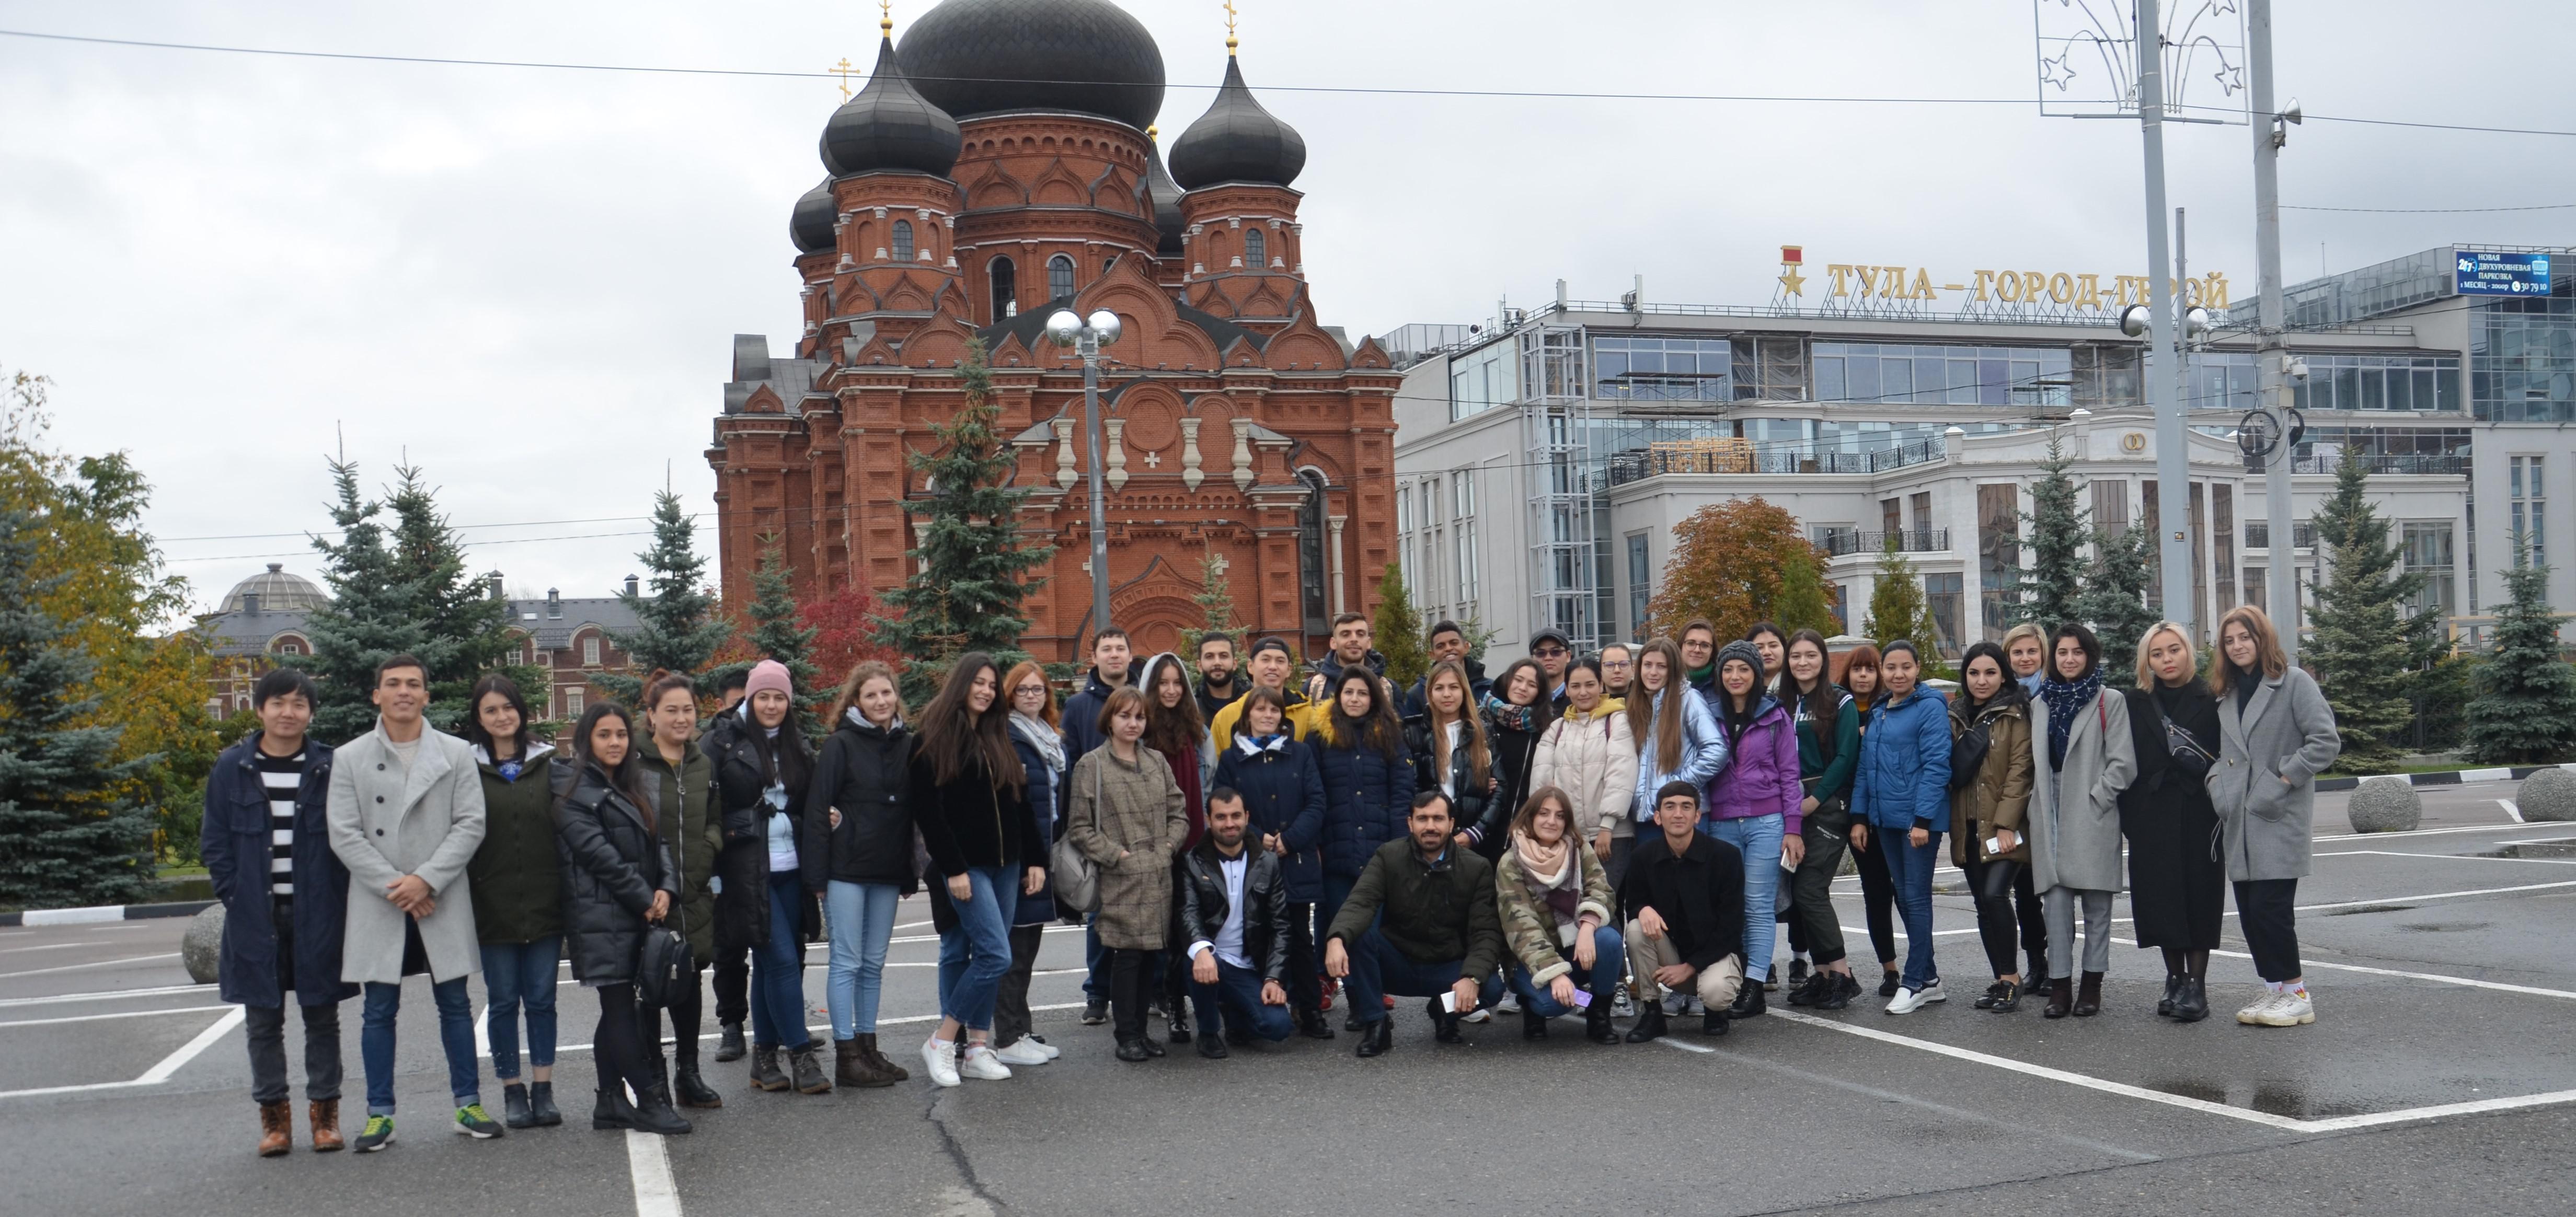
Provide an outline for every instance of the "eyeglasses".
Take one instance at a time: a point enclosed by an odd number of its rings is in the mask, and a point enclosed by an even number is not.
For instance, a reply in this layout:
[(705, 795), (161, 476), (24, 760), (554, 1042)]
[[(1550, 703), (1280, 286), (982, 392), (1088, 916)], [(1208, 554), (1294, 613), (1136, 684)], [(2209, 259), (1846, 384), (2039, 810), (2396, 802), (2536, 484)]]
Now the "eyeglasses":
[(1556, 658), (1565, 656), (1570, 653), (1566, 648), (1550, 646), (1538, 649), (1533, 652), (1534, 656), (1541, 658)]

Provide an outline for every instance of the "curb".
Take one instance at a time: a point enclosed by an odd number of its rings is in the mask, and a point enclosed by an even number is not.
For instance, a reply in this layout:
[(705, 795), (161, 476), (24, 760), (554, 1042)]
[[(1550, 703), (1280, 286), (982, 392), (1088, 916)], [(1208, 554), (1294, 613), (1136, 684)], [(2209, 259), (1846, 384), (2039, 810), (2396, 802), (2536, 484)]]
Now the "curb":
[(181, 902), (40, 910), (0, 913), (0, 927), (64, 925), (166, 918), (190, 917), (218, 902), (214, 901)]
[[(2555, 768), (2576, 770), (2576, 762), (2552, 766), (2496, 767), (2382, 776), (2405, 776), (2412, 786), (2458, 785), (2463, 783), (2513, 780), (2518, 781), (2544, 769)], [(2353, 790), (2365, 779), (2354, 777), (2317, 779), (2313, 788), (2320, 793)]]

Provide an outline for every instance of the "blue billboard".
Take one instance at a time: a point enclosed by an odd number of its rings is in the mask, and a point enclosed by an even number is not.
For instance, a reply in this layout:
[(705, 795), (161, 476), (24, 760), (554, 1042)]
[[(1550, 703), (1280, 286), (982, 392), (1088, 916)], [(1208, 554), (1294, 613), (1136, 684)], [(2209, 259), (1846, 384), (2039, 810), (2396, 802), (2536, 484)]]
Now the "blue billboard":
[(2551, 293), (2550, 256), (2544, 253), (2519, 253), (2459, 250), (2455, 252), (2456, 290), (2459, 294), (2482, 294), (2520, 296), (2547, 296)]

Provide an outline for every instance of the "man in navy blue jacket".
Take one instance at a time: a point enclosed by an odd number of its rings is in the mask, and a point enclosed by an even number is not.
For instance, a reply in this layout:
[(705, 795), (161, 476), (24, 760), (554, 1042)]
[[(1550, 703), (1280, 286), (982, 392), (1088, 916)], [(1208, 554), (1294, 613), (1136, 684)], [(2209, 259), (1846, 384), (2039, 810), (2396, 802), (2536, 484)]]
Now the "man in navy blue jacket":
[(337, 1112), (342, 1076), (338, 1005), (360, 991), (340, 978), (349, 873), (331, 847), (325, 822), (332, 750), (308, 738), (317, 688), (301, 671), (279, 670), (266, 673), (254, 687), (254, 704), (262, 728), (221, 753), (208, 779), (200, 847), (216, 896), (226, 907), (218, 974), (222, 1000), (243, 1005), (253, 1084), (262, 1123), (260, 1156), (281, 1156), (291, 1149), (292, 1119), (283, 1031), (285, 998), (291, 991), (301, 1009), (312, 1146), (319, 1153), (341, 1149)]

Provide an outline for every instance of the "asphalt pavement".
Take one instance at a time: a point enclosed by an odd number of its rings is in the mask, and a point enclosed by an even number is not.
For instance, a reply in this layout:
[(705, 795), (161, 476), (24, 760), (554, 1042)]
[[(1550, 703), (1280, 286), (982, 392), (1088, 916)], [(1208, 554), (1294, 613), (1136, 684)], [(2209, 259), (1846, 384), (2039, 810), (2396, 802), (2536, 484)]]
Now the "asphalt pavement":
[[(1688, 1019), (1659, 1044), (1594, 1046), (1566, 1019), (1545, 1042), (1524, 1042), (1516, 1017), (1468, 1028), (1469, 1047), (1437, 1047), (1416, 1004), (1400, 1003), (1391, 1055), (1357, 1061), (1351, 1036), (1130, 1065), (1113, 1060), (1107, 1028), (1079, 1026), (1081, 932), (1050, 932), (1031, 997), (1063, 1060), (944, 1092), (922, 1081), (916, 1050), (934, 1011), (935, 941), (921, 900), (905, 903), (883, 998), (885, 1048), (917, 1077), (892, 1089), (811, 1096), (754, 1092), (739, 1065), (707, 1066), (727, 1105), (671, 1140), (587, 1128), (595, 1000), (564, 975), (558, 1074), (568, 1125), (477, 1143), (448, 1131), (445, 1075), (425, 981), (406, 986), (396, 1145), (367, 1157), (306, 1152), (260, 1160), (238, 1014), (179, 968), (180, 920), (0, 930), (0, 1132), (8, 1214), (415, 1213), (641, 1214), (824, 1211), (939, 1215), (1446, 1212), (1483, 1213), (2053, 1212), (2566, 1213), (2576, 1180), (2576, 860), (2515, 844), (2576, 837), (2576, 826), (2515, 823), (2509, 783), (2424, 788), (2425, 828), (2415, 833), (2345, 836), (2341, 795), (2320, 796), (2315, 874), (2300, 889), (2302, 949), (2320, 1022), (2297, 1030), (2239, 1027), (2229, 1015), (2259, 990), (2233, 927), (2211, 975), (2216, 1018), (2186, 1027), (2153, 1016), (2162, 973), (2152, 952), (2116, 949), (2102, 1017), (2045, 1022), (2034, 999), (2009, 1016), (1968, 1006), (1986, 978), (1965, 894), (1936, 899), (1937, 950), (1953, 1000), (1906, 1017), (1885, 1017), (1873, 992), (1838, 1014), (1785, 1008), (1707, 1040)], [(357, 1002), (342, 1007), (347, 1132), (363, 1118)], [(1864, 975), (1871, 971), (1855, 885), (1837, 892)], [(815, 946), (806, 988), (820, 1028), (823, 948)]]

